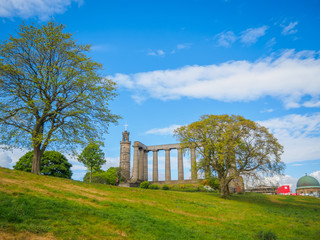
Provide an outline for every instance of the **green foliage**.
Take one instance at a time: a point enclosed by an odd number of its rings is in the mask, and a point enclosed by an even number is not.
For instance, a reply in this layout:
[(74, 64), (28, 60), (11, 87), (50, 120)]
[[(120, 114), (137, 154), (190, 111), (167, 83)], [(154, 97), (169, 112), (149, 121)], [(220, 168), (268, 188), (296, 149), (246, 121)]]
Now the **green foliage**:
[(140, 188), (148, 189), (149, 185), (149, 182), (147, 181), (143, 181), (142, 183), (141, 181)]
[(49, 144), (59, 148), (73, 150), (75, 145), (84, 146), (90, 142), (100, 141), (104, 133), (107, 133), (109, 123), (116, 123), (119, 116), (112, 114), (108, 108), (110, 102), (116, 95), (114, 82), (101, 76), (102, 65), (92, 60), (88, 54), (90, 50), (90, 45), (82, 45), (72, 38), (72, 34), (64, 32), (65, 26), (50, 22), (45, 25), (26, 25), (22, 24), (16, 34), (10, 36), (7, 40), (0, 43), (0, 145), (10, 147), (33, 147), (34, 157), (32, 173), (40, 174), (40, 159)]
[(91, 144), (87, 145), (82, 152), (78, 157), (78, 161), (82, 163), (87, 167), (90, 172), (90, 184), (92, 180), (92, 172), (95, 171), (100, 171), (103, 164), (107, 162), (106, 161), (104, 158), (104, 154), (99, 145), (94, 143), (89, 143)]
[[(107, 184), (108, 180), (107, 176), (106, 171), (102, 171), (103, 170), (99, 171), (93, 171), (92, 174), (91, 179), (92, 177), (91, 182), (94, 183)], [(83, 180), (85, 182), (90, 182), (90, 172), (87, 172), (84, 177)]]
[(106, 171), (107, 183), (105, 184), (116, 185), (120, 182), (121, 177), (120, 172), (120, 168), (116, 167), (111, 167)]
[(147, 187), (150, 189), (156, 190), (159, 189), (159, 185), (157, 184), (152, 184)]
[(230, 195), (228, 185), (231, 180), (237, 178), (241, 175), (248, 175), (251, 177), (255, 176), (279, 174), (283, 171), (284, 165), (280, 157), (283, 152), (283, 147), (279, 144), (277, 139), (265, 128), (256, 123), (241, 116), (217, 115), (203, 115), (199, 121), (181, 127), (175, 130), (175, 135), (181, 143), (182, 148), (187, 149), (192, 148), (196, 149), (201, 158), (197, 167), (205, 171), (212, 170), (213, 174), (218, 176), (222, 197)]
[(169, 190), (170, 189), (168, 185), (166, 185), (166, 184), (162, 186), (162, 190)]
[(263, 230), (265, 231), (260, 231), (257, 235), (256, 239), (261, 240), (276, 240), (278, 239), (276, 235), (276, 234), (269, 230)]
[[(71, 170), (72, 164), (70, 164), (64, 155), (56, 151), (45, 151), (41, 159), (40, 166), (41, 174), (46, 175), (65, 178), (71, 178), (72, 174)], [(19, 160), (13, 168), (16, 170), (19, 170), (27, 172), (31, 172), (33, 156), (33, 151), (30, 151), (20, 158)]]
[(216, 190), (220, 188), (219, 179), (215, 177), (212, 177), (208, 178), (205, 180), (206, 182), (207, 183), (203, 185), (207, 185), (211, 187), (211, 188)]
[(168, 188), (170, 189), (167, 189), (171, 191), (188, 192), (194, 192), (205, 191), (204, 187), (202, 185), (196, 184), (172, 184), (174, 185), (169, 185)]
[[(91, 181), (92, 183), (96, 183), (112, 185), (117, 185), (119, 182), (120, 177), (121, 179), (119, 168), (115, 167), (110, 167), (107, 171), (103, 171), (101, 170), (92, 172), (92, 177)], [(84, 182), (90, 182), (90, 172), (87, 172), (83, 179)]]

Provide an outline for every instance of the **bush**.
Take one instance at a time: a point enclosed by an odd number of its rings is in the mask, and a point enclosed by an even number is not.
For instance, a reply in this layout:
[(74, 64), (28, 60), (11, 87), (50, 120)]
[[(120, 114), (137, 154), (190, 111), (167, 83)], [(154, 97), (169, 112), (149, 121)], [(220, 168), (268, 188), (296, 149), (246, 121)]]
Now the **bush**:
[(212, 178), (208, 178), (201, 183), (205, 186), (209, 186), (213, 189), (216, 190), (220, 189), (220, 186), (219, 179), (215, 177), (210, 177)]
[(162, 190), (169, 190), (169, 186), (167, 185), (163, 185), (162, 188)]
[[(71, 169), (72, 165), (68, 161), (66, 157), (62, 154), (56, 151), (45, 151), (42, 157), (40, 162), (40, 166), (41, 174), (46, 175), (70, 179), (72, 175)], [(31, 172), (32, 167), (33, 155), (33, 151), (29, 151), (31, 152), (27, 152), (24, 156), (22, 156), (13, 168), (16, 170), (19, 170), (27, 172)]]
[(147, 181), (145, 181), (140, 184), (140, 188), (148, 189), (149, 185), (149, 182)]
[(265, 231), (260, 231), (257, 235), (257, 239), (260, 240), (276, 240), (278, 239), (276, 235), (276, 234), (269, 230), (263, 230)]
[[(94, 171), (92, 174), (92, 183), (97, 183), (113, 185), (117, 185), (119, 182), (120, 177), (119, 168), (115, 167), (111, 167), (106, 171), (101, 171), (103, 170), (98, 171)], [(87, 172), (83, 180), (85, 182), (89, 182), (90, 176), (90, 172)]]
[(153, 185), (149, 185), (149, 189), (159, 189), (159, 188), (158, 184), (151, 184)]

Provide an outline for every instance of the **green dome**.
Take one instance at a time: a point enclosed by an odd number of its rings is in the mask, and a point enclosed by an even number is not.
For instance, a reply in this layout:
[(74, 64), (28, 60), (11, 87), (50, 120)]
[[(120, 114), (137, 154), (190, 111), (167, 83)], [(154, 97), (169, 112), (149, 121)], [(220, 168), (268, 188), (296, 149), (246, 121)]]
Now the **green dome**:
[(307, 176), (307, 175), (302, 177), (298, 180), (297, 184), (297, 188), (312, 187), (319, 187), (320, 189), (320, 185), (318, 181), (318, 180), (311, 176)]

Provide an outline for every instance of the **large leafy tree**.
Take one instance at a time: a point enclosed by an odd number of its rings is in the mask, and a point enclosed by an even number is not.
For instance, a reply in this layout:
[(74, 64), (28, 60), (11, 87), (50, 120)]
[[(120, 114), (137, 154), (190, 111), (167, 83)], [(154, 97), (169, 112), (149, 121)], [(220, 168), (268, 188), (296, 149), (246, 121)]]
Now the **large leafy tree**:
[(99, 171), (101, 170), (101, 166), (107, 161), (104, 158), (104, 154), (99, 145), (95, 143), (90, 143), (89, 145), (84, 148), (82, 152), (78, 157), (78, 161), (83, 163), (88, 169), (90, 172), (90, 184), (92, 181), (92, 175), (93, 171)]
[(224, 197), (229, 195), (229, 190), (228, 185), (232, 180), (237, 178), (241, 175), (260, 176), (267, 175), (280, 174), (284, 168), (284, 164), (280, 157), (283, 152), (283, 148), (278, 142), (276, 138), (264, 127), (252, 121), (239, 116), (219, 115), (203, 115), (199, 121), (181, 127), (175, 130), (175, 135), (180, 142), (183, 148), (195, 148), (201, 157), (198, 168), (208, 171), (209, 168), (219, 179), (221, 191), (221, 195)]
[(70, 33), (64, 33), (64, 26), (50, 21), (48, 24), (39, 26), (35, 25), (21, 25), (15, 36), (10, 36), (8, 40), (0, 43), (0, 145), (8, 147), (32, 147), (33, 151), (32, 173), (40, 174), (40, 160), (44, 152), (49, 145), (65, 149), (75, 149), (75, 144), (84, 146), (91, 142), (101, 139), (102, 134), (106, 132), (110, 123), (116, 123), (119, 116), (110, 113), (108, 106), (109, 101), (115, 97), (115, 83), (100, 76), (101, 64), (93, 61), (87, 54), (90, 49), (90, 45), (77, 44)]
[[(41, 174), (70, 179), (72, 175), (72, 171), (71, 170), (72, 164), (69, 163), (66, 157), (62, 154), (56, 151), (45, 151), (42, 156), (40, 166)], [(23, 156), (22, 156), (13, 168), (16, 170), (19, 170), (27, 172), (31, 172), (32, 169), (33, 153), (31, 150), (30, 152), (28, 152)]]

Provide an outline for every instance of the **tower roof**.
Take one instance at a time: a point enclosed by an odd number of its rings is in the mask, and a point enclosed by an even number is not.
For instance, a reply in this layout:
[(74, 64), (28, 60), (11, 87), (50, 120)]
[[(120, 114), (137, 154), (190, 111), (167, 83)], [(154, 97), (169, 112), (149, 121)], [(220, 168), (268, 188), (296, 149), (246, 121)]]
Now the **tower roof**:
[(298, 180), (297, 185), (297, 189), (302, 188), (309, 187), (313, 187), (320, 188), (320, 185), (317, 179), (311, 176), (309, 176), (307, 175), (302, 177)]

